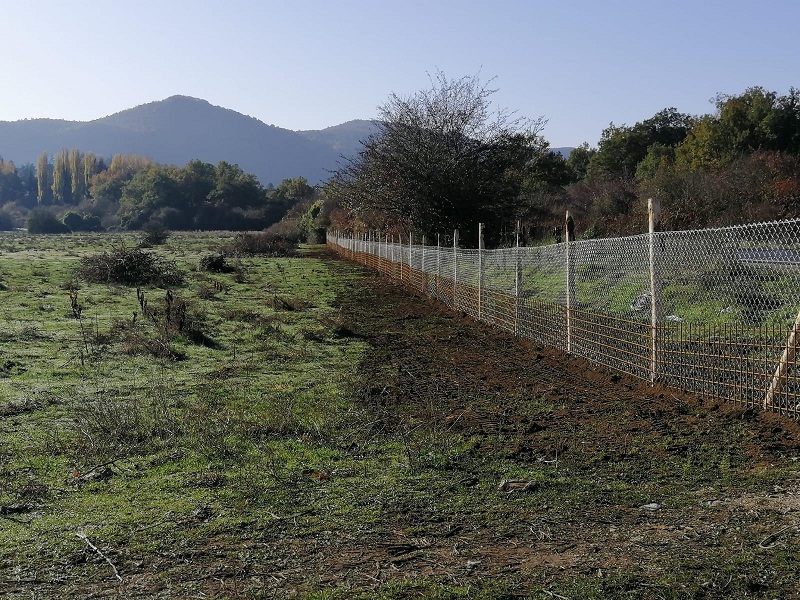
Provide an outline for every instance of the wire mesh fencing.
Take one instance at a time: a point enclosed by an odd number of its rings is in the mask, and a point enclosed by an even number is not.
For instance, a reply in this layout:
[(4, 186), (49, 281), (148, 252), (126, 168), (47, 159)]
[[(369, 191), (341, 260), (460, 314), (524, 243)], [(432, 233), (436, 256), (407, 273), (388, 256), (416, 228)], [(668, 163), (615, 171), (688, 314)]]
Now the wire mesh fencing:
[(662, 383), (703, 395), (800, 417), (800, 374), (797, 369), (797, 348), (800, 336), (800, 219), (713, 229), (676, 232), (656, 232), (628, 237), (564, 242), (541, 246), (487, 250), (393, 242), (366, 234), (355, 237), (329, 231), (328, 245), (344, 256), (404, 282), (408, 286), (474, 318), (540, 344), (555, 347), (641, 379)]

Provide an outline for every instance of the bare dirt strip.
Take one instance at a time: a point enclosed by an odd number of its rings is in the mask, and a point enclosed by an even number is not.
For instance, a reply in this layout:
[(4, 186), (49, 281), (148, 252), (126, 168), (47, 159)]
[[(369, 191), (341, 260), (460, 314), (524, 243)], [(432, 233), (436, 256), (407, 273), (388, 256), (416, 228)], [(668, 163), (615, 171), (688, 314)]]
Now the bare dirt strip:
[[(515, 594), (538, 593), (550, 598), (548, 590), (597, 590), (615, 597), (661, 597), (661, 587), (680, 597), (711, 596), (800, 597), (792, 572), (800, 564), (781, 554), (799, 547), (800, 501), (796, 462), (800, 456), (800, 425), (791, 419), (719, 402), (702, 401), (692, 396), (623, 376), (556, 351), (517, 340), (407, 290), (398, 283), (375, 274), (340, 302), (355, 333), (374, 347), (360, 368), (369, 384), (362, 398), (396, 420), (396, 428), (434, 422), (474, 440), (471, 456), (451, 472), (454, 499), (492, 473), (481, 464), (498, 459), (524, 470), (555, 469), (557, 474), (538, 484), (537, 500), (519, 500), (526, 492), (500, 492), (509, 498), (504, 508), (448, 510), (446, 496), (440, 503), (420, 502), (408, 496), (385, 509), (393, 537), (351, 540), (321, 562), (333, 581), (344, 573), (361, 573), (363, 583), (420, 573), (445, 581), (469, 582), (506, 581)], [(608, 585), (586, 582), (586, 578), (610, 578)]]

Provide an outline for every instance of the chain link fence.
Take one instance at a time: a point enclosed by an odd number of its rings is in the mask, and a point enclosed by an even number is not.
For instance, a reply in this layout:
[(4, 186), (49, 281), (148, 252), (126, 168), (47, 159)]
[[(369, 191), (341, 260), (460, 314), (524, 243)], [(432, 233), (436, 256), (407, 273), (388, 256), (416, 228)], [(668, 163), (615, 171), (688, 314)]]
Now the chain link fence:
[(658, 382), (704, 395), (800, 417), (800, 377), (795, 360), (800, 328), (800, 219), (713, 229), (676, 232), (659, 232), (620, 238), (573, 241), (534, 247), (521, 247), (490, 250), (394, 243), (367, 234), (355, 237), (329, 231), (328, 245), (348, 258), (367, 265), (455, 309), (504, 330), (646, 380)]

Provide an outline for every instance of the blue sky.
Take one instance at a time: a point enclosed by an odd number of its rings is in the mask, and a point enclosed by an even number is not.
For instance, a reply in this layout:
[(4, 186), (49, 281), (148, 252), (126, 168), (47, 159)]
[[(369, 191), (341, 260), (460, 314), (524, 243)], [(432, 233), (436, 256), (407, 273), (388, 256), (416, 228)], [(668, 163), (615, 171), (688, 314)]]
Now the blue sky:
[(633, 124), (669, 106), (696, 115), (714, 111), (710, 100), (718, 93), (738, 94), (755, 85), (783, 94), (800, 85), (800, 60), (796, 29), (800, 21), (800, 0), (604, 1), (439, 0), (417, 1), (296, 0), (154, 1), (29, 0), (4, 2), (0, 14), (0, 120), (46, 117), (86, 121), (176, 94), (195, 96), (288, 129), (319, 129), (357, 118), (372, 118), (390, 94), (408, 95), (429, 85), (428, 74), (440, 69), (450, 78), (477, 74), (499, 91), (493, 97), (497, 105), (524, 117), (548, 119), (542, 135), (555, 147), (597, 142), (609, 122)]

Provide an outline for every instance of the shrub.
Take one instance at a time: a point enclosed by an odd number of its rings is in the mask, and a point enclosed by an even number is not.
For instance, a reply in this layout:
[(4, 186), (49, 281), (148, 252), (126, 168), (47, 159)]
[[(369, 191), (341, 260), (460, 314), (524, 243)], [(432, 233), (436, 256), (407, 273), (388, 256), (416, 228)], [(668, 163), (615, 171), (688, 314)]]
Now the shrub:
[(183, 434), (184, 423), (179, 406), (178, 395), (167, 380), (152, 380), (139, 397), (131, 398), (124, 396), (117, 390), (98, 389), (92, 396), (76, 399), (76, 412), (74, 422), (75, 443), (73, 448), (85, 457), (118, 457), (169, 446)]
[(82, 215), (74, 211), (69, 211), (64, 214), (61, 220), (64, 225), (74, 232), (81, 231), (98, 231), (102, 230), (101, 222), (99, 217), (91, 215)]
[(10, 231), (14, 229), (14, 220), (11, 214), (4, 210), (0, 212), (0, 231)]
[(86, 281), (94, 283), (116, 283), (126, 285), (154, 285), (162, 287), (182, 285), (184, 281), (184, 273), (178, 269), (175, 263), (158, 257), (139, 248), (128, 249), (123, 244), (111, 251), (92, 255), (82, 258), (78, 270), (78, 276)]
[(256, 234), (248, 233), (237, 234), (234, 239), (227, 245), (227, 253), (236, 256), (250, 256), (259, 255), (276, 257), (279, 256), (290, 256), (294, 254), (295, 250), (295, 245), (289, 240), (266, 233), (260, 233)]
[(60, 221), (51, 213), (42, 209), (37, 209), (30, 212), (27, 224), (28, 233), (43, 234), (50, 234), (71, 233), (70, 228)]
[(222, 273), (226, 273), (234, 271), (234, 268), (226, 262), (225, 255), (222, 253), (211, 254), (202, 256), (199, 261), (199, 270)]
[(296, 244), (305, 241), (307, 234), (302, 222), (300, 218), (294, 219), (290, 219), (286, 218), (272, 225), (266, 230), (266, 235), (283, 239)]
[(161, 245), (165, 243), (169, 236), (169, 232), (163, 224), (159, 221), (151, 219), (151, 220), (144, 224), (142, 228), (143, 236), (140, 245), (142, 247), (149, 247), (157, 245)]

